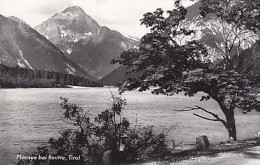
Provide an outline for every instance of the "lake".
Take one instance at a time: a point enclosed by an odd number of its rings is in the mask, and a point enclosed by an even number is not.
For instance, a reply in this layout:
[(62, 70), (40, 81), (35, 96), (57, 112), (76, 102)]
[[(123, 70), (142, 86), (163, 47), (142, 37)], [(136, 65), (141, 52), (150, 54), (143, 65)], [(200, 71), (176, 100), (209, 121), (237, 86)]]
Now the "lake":
[[(17, 153), (31, 153), (39, 146), (45, 145), (50, 137), (57, 137), (60, 130), (68, 128), (68, 125), (61, 120), (62, 112), (60, 108), (60, 97), (64, 97), (69, 98), (71, 103), (76, 103), (86, 110), (90, 110), (91, 117), (109, 107), (111, 103), (111, 93), (118, 95), (117, 88), (101, 87), (103, 88), (50, 88), (42, 89), (38, 88), (32, 89), (0, 89), (0, 164), (11, 164), (17, 162), (16, 157)], [(228, 139), (227, 132), (220, 122), (215, 122), (204, 120), (193, 115), (192, 112), (175, 112), (187, 106), (191, 106), (198, 105), (218, 114), (223, 118), (223, 116), (216, 103), (212, 100), (205, 102), (199, 102), (201, 93), (194, 97), (187, 97), (182, 94), (173, 96), (153, 95), (148, 91), (144, 92), (131, 91), (123, 94), (121, 97), (127, 100), (127, 104), (124, 108), (124, 117), (128, 118), (133, 123), (137, 122), (139, 126), (144, 126), (153, 125), (155, 130), (159, 132), (174, 126), (168, 137), (169, 141), (174, 138), (176, 144), (182, 142), (180, 147), (183, 148), (194, 144), (196, 136), (207, 135), (211, 143), (218, 143)], [(237, 133), (238, 139), (243, 139), (254, 136), (260, 129), (260, 113), (254, 112), (244, 115), (239, 112), (236, 112)], [(208, 115), (198, 111), (199, 114)]]

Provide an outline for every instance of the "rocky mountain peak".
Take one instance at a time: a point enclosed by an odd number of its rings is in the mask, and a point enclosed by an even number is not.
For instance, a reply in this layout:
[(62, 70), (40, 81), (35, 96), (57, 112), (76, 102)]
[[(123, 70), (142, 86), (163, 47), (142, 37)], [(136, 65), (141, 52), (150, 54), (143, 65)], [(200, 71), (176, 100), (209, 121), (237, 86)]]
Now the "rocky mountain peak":
[(72, 20), (70, 21), (74, 20), (81, 21), (86, 21), (90, 23), (97, 24), (97, 23), (93, 18), (86, 14), (84, 10), (81, 7), (77, 6), (69, 6), (71, 7), (67, 7), (66, 9), (59, 13), (57, 13), (48, 20), (54, 20), (54, 21), (58, 20), (62, 21), (63, 20)]
[[(72, 6), (67, 8), (61, 12), (54, 15), (46, 21), (44, 22), (40, 25), (35, 27), (36, 30), (56, 45), (63, 45), (63, 42), (68, 42), (68, 43), (72, 42), (75, 43), (81, 40), (86, 41), (90, 40), (94, 35), (98, 34), (99, 30), (100, 30), (100, 26), (97, 22), (84, 12), (84, 10), (78, 6)], [(70, 52), (70, 48), (61, 48), (62, 50), (65, 49), (65, 53)]]
[(76, 16), (86, 16), (86, 14), (82, 8), (78, 6), (71, 6), (67, 8), (60, 13), (63, 14), (68, 14)]

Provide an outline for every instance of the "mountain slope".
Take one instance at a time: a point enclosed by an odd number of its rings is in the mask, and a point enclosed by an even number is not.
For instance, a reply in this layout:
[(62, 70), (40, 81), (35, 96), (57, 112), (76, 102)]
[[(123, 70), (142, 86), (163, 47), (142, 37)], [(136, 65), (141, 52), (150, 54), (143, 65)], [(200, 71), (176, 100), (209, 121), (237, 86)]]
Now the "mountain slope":
[(126, 68), (124, 66), (120, 66), (114, 70), (110, 73), (102, 78), (99, 82), (105, 85), (112, 86), (116, 86), (121, 84), (119, 83), (121, 83), (128, 78), (129, 78), (126, 73)]
[(252, 47), (243, 51), (239, 57), (236, 56), (233, 60), (234, 61), (234, 65), (236, 65), (238, 69), (241, 73), (247, 73), (258, 76), (260, 75), (260, 40), (258, 40)]
[(22, 20), (17, 17), (13, 16), (9, 16), (8, 18), (12, 20), (20, 23), (25, 24), (29, 26), (26, 22)]
[[(187, 8), (188, 12), (187, 11), (186, 20), (182, 23), (181, 27), (185, 27), (195, 31), (195, 35), (191, 35), (190, 37), (184, 38), (184, 42), (188, 40), (193, 40), (191, 39), (199, 40), (202, 44), (203, 42), (208, 49), (208, 51), (210, 56), (210, 60), (215, 63), (220, 59), (223, 59), (224, 55), (225, 46), (223, 43), (225, 38), (223, 30), (226, 33), (230, 32), (229, 36), (230, 44), (234, 41), (233, 40), (236, 36), (235, 37), (235, 32), (231, 33), (232, 26), (229, 24), (225, 24), (224, 22), (223, 27), (221, 23), (217, 18), (210, 14), (206, 17), (204, 18), (200, 15), (200, 11), (199, 9), (201, 5), (201, 1), (199, 1)], [(244, 50), (249, 48), (258, 40), (259, 36), (253, 33), (248, 31), (249, 32), (244, 32), (238, 37), (241, 41), (246, 38), (246, 42), (242, 41), (241, 48)], [(234, 56), (237, 52), (237, 47), (233, 47), (232, 52)], [(239, 41), (237, 40), (234, 42), (236, 43)], [(236, 32), (237, 34), (240, 32)]]
[(76, 64), (70, 60), (54, 45), (44, 37), (36, 31), (20, 21), (15, 21), (0, 15), (0, 63), (9, 66), (13, 67), (18, 66), (26, 68), (33, 69), (52, 71), (60, 72), (69, 73), (77, 75), (85, 76), (90, 79), (93, 78), (89, 75)]
[(97, 78), (101, 78), (109, 73), (119, 65), (111, 65), (110, 62), (113, 57), (118, 57), (122, 51), (126, 50), (133, 47), (139, 43), (134, 40), (124, 37), (123, 35), (104, 26), (100, 26), (97, 22), (85, 13), (81, 8), (76, 6), (72, 6), (59, 13), (56, 14), (35, 28), (36, 30), (47, 38), (52, 42), (59, 48), (72, 60), (81, 66), (85, 70), (92, 75)]

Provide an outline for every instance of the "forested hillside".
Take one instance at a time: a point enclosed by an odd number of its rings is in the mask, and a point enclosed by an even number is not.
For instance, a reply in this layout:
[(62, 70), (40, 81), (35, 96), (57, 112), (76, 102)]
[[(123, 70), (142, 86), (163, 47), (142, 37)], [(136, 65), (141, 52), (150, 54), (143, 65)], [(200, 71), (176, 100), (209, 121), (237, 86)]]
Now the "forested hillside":
[(54, 72), (42, 70), (34, 70), (25, 68), (17, 67), (8, 67), (4, 65), (0, 64), (0, 88), (12, 88), (21, 87), (25, 88), (34, 87), (66, 87), (66, 85), (85, 86), (91, 87), (102, 86), (101, 84), (91, 81), (83, 77), (77, 76), (75, 76), (71, 74), (58, 72)]

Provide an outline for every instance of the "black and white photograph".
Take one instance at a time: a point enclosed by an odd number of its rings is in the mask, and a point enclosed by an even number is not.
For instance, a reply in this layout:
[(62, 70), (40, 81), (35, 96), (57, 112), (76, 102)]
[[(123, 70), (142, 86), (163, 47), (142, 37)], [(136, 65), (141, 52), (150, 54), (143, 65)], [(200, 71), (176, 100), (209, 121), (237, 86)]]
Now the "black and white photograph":
[(260, 165), (260, 0), (54, 0), (0, 0), (0, 165)]

